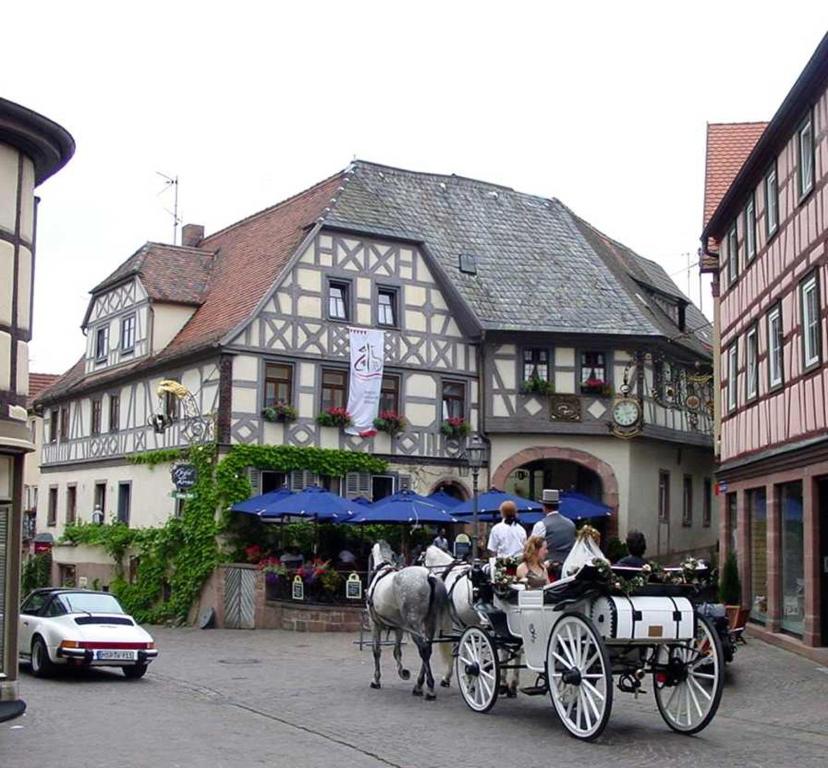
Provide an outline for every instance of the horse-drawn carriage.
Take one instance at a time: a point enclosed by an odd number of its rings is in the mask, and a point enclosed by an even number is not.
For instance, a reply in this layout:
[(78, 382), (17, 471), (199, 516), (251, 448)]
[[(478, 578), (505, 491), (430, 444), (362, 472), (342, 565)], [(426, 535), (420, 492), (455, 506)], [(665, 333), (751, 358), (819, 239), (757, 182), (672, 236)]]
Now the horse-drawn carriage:
[[(703, 730), (715, 716), (722, 695), (724, 662), (721, 641), (710, 619), (697, 610), (693, 600), (698, 585), (662, 574), (659, 584), (650, 582), (650, 574), (612, 569), (591, 541), (582, 536), (563, 566), (562, 578), (543, 589), (530, 590), (512, 580), (501, 578), (495, 563), (470, 565), (456, 562), (430, 547), (424, 568), (410, 569), (410, 584), (395, 586), (387, 579), (386, 594), (414, 595), (418, 590), (422, 598), (402, 605), (397, 618), (384, 625), (397, 631), (395, 654), (399, 675), (408, 680), (408, 672), (402, 667), (399, 646), (403, 631), (410, 631), (424, 662), (414, 693), (421, 693), (424, 679), (428, 682), (427, 698), (433, 698), (433, 680), (430, 667), (431, 642), (453, 647), (454, 668), (462, 698), (474, 712), (489, 712), (502, 691), (513, 692), (505, 683), (508, 670), (528, 669), (536, 674), (535, 684), (519, 689), (529, 695), (549, 695), (557, 715), (570, 734), (585, 741), (597, 738), (607, 724), (613, 704), (614, 676), (620, 691), (638, 696), (649, 677), (659, 712), (670, 728), (689, 735)], [(371, 600), (376, 591), (369, 588), (369, 606), (375, 626), (375, 687), (379, 687), (379, 633), (383, 617)], [(421, 615), (415, 628), (405, 616)], [(451, 667), (441, 684), (449, 685)], [(383, 583), (381, 574), (372, 586)]]
[(539, 590), (528, 590), (517, 584), (497, 588), (484, 570), (471, 573), (477, 583), (479, 626), (468, 626), (460, 636), (455, 661), (458, 684), (466, 704), (476, 712), (487, 712), (495, 703), (501, 690), (501, 674), (505, 668), (520, 666), (521, 652), (525, 659), (525, 667), (537, 674), (536, 685), (521, 689), (528, 694), (549, 694), (559, 719), (572, 735), (588, 741), (600, 735), (609, 719), (613, 701), (613, 676), (617, 677), (620, 691), (638, 695), (646, 678), (651, 677), (656, 704), (665, 722), (674, 730), (689, 734), (702, 730), (714, 717), (722, 694), (723, 664), (720, 640), (708, 618), (697, 613), (690, 598), (694, 587), (686, 584), (644, 584), (626, 594), (595, 565), (585, 564), (571, 577)]

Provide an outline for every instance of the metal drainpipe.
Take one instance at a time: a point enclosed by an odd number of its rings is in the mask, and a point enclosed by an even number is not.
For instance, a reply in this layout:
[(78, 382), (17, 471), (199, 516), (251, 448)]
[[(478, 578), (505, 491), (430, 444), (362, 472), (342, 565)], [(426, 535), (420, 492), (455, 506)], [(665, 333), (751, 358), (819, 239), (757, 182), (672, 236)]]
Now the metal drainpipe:
[(487, 461), (487, 490), (491, 487), (492, 481), (491, 458), (491, 441), (485, 430), (485, 406), (486, 402), (485, 393), (485, 352), (484, 348), (486, 333), (485, 329), (482, 329), (477, 354), (478, 384), (478, 433), (481, 437), (489, 446)]

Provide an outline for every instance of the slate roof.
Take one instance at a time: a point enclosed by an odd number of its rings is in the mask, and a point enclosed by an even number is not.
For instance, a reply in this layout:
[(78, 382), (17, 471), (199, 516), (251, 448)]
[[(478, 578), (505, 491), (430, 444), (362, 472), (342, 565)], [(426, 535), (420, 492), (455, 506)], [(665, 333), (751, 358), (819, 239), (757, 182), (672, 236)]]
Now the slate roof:
[[(621, 283), (607, 267), (606, 260), (621, 261), (623, 269), (632, 277), (674, 298), (689, 302), (660, 266), (619, 245), (619, 253), (598, 244), (610, 239), (603, 236), (592, 242), (585, 233), (584, 226), (597, 233), (559, 201), (517, 192), (509, 188), (461, 177), (407, 171), (357, 160), (349, 169), (348, 180), (325, 222), (331, 225), (357, 229), (368, 225), (375, 231), (422, 240), (485, 329), (665, 336), (663, 325), (636, 296), (629, 283)], [(459, 270), (459, 256), (465, 253), (475, 254), (478, 274), (471, 275)], [(668, 335), (680, 335), (675, 326)]]
[(703, 225), (705, 227), (767, 126), (768, 122), (744, 122), (742, 123), (708, 123), (707, 128), (707, 137), (705, 179)]
[[(670, 338), (700, 354), (709, 354), (707, 330), (685, 334), (644, 295), (653, 290), (676, 301), (688, 301), (687, 328), (707, 327), (707, 322), (658, 265), (595, 230), (557, 200), (520, 193), (506, 187), (457, 176), (413, 172), (356, 160), (349, 168), (276, 205), (255, 214), (203, 239), (195, 249), (148, 243), (94, 289), (94, 293), (139, 273), (153, 299), (200, 304), (196, 312), (163, 351), (130, 365), (84, 376), (82, 359), (39, 398), (42, 402), (101, 385), (139, 368), (144, 369), (219, 346), (255, 311), (314, 224), (419, 241), (437, 264), (437, 275), (459, 298), (481, 329), (587, 333)], [(475, 255), (476, 275), (459, 271), (460, 254)]]

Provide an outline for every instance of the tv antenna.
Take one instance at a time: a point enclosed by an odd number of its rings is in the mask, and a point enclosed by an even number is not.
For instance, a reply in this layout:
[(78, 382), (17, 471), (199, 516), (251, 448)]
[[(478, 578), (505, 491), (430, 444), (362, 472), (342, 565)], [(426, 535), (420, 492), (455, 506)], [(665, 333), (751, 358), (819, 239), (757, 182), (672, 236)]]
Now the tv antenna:
[(173, 209), (172, 211), (166, 208), (164, 210), (173, 217), (173, 235), (172, 244), (177, 246), (177, 236), (178, 226), (181, 221), (178, 215), (178, 204), (179, 182), (178, 176), (172, 177), (160, 172), (155, 172), (165, 180), (164, 186), (158, 194), (160, 195), (167, 190), (172, 189), (174, 194)]

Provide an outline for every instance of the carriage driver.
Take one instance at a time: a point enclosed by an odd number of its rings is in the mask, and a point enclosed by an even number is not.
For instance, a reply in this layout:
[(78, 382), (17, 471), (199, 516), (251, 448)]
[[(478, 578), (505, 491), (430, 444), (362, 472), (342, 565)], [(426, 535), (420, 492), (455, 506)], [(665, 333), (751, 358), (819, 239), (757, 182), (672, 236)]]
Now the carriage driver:
[(536, 523), (532, 531), (532, 535), (544, 537), (547, 543), (549, 560), (553, 562), (563, 563), (574, 545), (576, 537), (576, 528), (573, 522), (560, 514), (560, 491), (555, 489), (544, 489), (540, 500), (546, 516)]

